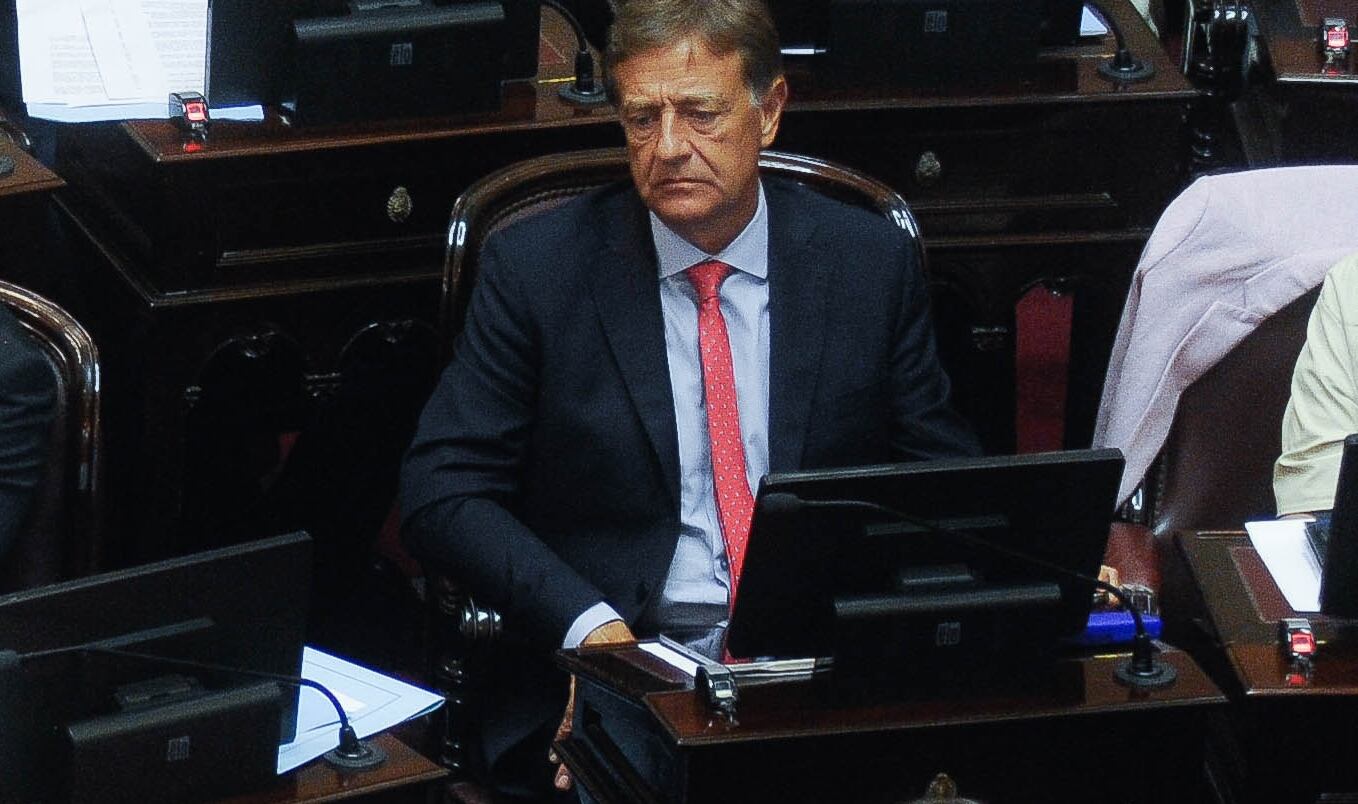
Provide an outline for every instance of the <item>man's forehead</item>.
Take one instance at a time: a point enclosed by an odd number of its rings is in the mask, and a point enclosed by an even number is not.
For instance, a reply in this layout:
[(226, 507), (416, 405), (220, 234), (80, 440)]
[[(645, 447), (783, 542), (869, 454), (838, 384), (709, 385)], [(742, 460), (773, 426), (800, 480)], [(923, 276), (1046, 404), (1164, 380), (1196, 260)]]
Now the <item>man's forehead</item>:
[(735, 53), (717, 54), (700, 40), (686, 39), (674, 44), (640, 52), (620, 62), (614, 70), (622, 103), (665, 100), (678, 103), (682, 100), (700, 100), (723, 96), (744, 86), (739, 56)]

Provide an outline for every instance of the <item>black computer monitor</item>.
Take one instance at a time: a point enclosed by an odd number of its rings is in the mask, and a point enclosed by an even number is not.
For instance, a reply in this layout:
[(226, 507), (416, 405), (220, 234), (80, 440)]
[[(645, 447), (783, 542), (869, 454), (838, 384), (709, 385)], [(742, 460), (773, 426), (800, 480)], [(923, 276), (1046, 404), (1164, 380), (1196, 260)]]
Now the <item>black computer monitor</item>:
[(852, 83), (935, 84), (941, 81), (1009, 79), (1013, 68), (1036, 68), (1041, 48), (1073, 44), (1079, 37), (1082, 0), (774, 0), (775, 15), (782, 4), (812, 8), (818, 15), (802, 17), (800, 8), (785, 22), (778, 22), (786, 43), (788, 36), (816, 38), (828, 74)]
[[(734, 657), (834, 657), (838, 669), (842, 660), (934, 672), (1008, 653), (1045, 653), (1066, 636), (1078, 635), (1087, 623), (1093, 587), (1068, 573), (1098, 576), (1124, 460), (1118, 449), (1102, 449), (859, 467), (768, 475), (761, 484), (727, 645)], [(1064, 575), (978, 545), (976, 538), (1064, 569)], [(856, 505), (863, 502), (895, 509), (911, 521)]]
[(292, 740), (296, 727), (298, 689), (230, 673), (197, 671), (69, 649), (94, 643), (127, 651), (292, 676), (300, 675), (311, 566), (311, 541), (305, 533), (296, 533), (0, 596), (0, 802), (79, 799), (89, 783), (114, 788), (125, 775), (156, 793), (155, 800), (190, 800), (179, 796), (228, 793), (273, 775), (279, 742)]
[(1346, 437), (1343, 447), (1334, 501), (1322, 561), (1320, 596), (1321, 612), (1328, 616), (1343, 618), (1358, 618), (1358, 433)]

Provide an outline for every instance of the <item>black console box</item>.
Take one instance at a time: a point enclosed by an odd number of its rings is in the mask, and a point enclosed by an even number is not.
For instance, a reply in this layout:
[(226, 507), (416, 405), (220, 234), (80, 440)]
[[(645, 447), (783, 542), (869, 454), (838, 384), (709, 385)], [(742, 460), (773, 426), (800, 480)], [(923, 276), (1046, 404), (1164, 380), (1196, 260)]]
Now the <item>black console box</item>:
[(66, 728), (67, 775), (61, 800), (135, 803), (194, 801), (251, 791), (267, 785), (276, 778), (278, 730), (282, 709), (280, 688), (272, 681), (225, 691), (206, 693), (192, 699), (104, 715), (71, 724)]
[(300, 122), (309, 124), (452, 114), (495, 109), (500, 104), (507, 33), (505, 7), (499, 2), (476, 2), (444, 6), (386, 7), (343, 15), (300, 19), (293, 22), (291, 85), (284, 95), (284, 103)]
[(1035, 64), (1040, 45), (1072, 43), (1078, 36), (1080, 5), (1066, 0), (1035, 2), (1028, 0), (831, 0), (828, 62), (840, 76), (857, 82), (877, 79), (909, 84), (935, 81), (942, 78), (985, 76), (993, 71)]

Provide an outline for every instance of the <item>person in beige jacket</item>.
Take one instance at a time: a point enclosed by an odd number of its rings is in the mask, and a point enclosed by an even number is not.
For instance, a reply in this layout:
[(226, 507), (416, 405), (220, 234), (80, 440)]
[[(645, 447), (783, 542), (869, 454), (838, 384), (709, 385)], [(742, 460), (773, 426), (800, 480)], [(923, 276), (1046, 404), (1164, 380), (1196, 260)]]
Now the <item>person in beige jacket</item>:
[(1273, 486), (1279, 516), (1324, 511), (1332, 509), (1344, 439), (1358, 430), (1358, 252), (1342, 259), (1329, 270), (1308, 323), (1307, 340), (1299, 356), (1291, 384), (1291, 394), (1282, 423), (1282, 453), (1275, 464)]

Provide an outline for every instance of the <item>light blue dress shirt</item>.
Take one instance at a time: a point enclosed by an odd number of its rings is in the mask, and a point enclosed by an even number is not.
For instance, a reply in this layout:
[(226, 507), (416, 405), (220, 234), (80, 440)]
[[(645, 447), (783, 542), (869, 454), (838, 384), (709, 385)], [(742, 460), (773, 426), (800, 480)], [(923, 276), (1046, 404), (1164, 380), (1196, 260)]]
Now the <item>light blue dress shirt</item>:
[[(660, 290), (668, 362), (675, 409), (681, 478), (680, 533), (663, 589), (643, 619), (664, 629), (708, 628), (726, 621), (730, 578), (715, 496), (699, 349), (696, 294), (685, 271), (703, 260), (717, 259), (735, 268), (720, 287), (720, 301), (731, 347), (747, 476), (752, 494), (768, 468), (769, 359), (768, 213), (762, 185), (755, 214), (744, 230), (721, 252), (712, 256), (689, 243), (651, 214), (650, 221), (659, 264)], [(608, 603), (600, 602), (580, 615), (567, 633), (562, 646), (574, 647), (597, 626), (620, 617)]]

